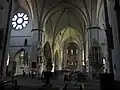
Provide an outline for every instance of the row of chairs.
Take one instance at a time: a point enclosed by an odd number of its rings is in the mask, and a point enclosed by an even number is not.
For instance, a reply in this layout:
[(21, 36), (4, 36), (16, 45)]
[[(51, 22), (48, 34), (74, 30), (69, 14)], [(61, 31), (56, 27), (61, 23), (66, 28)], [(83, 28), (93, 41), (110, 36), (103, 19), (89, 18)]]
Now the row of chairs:
[[(19, 90), (19, 87), (17, 83), (17, 80), (10, 80), (6, 81), (2, 80), (0, 82), (0, 90), (10, 90), (10, 88), (13, 90)], [(11, 87), (8, 86), (13, 86)]]
[[(65, 82), (65, 84), (62, 90), (69, 90), (68, 87), (68, 82)], [(80, 84), (79, 90), (84, 90), (84, 84)]]

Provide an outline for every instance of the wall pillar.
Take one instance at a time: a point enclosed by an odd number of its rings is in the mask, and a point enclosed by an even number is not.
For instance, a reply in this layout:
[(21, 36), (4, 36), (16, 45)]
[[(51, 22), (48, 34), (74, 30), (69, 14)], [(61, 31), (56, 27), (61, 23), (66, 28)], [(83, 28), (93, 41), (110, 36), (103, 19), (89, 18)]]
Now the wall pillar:
[(1, 19), (0, 26), (0, 30), (3, 30), (3, 38), (1, 44), (2, 46), (0, 50), (0, 79), (3, 75), (5, 78), (6, 74), (6, 61), (7, 59), (6, 60), (7, 54), (6, 52), (8, 52), (8, 40), (9, 42), (8, 38), (10, 34), (10, 28), (11, 14), (13, 7), (13, 1), (11, 0), (8, 1), (10, 2), (5, 1), (7, 0), (2, 0), (0, 3), (0, 21)]
[(117, 24), (118, 26), (117, 21), (116, 13), (114, 9), (115, 4), (114, 0), (108, 0), (108, 11), (110, 23), (111, 27), (112, 25), (113, 37), (113, 41), (114, 45), (113, 54), (112, 52), (113, 58), (112, 57), (113, 61), (113, 65), (114, 73), (115, 80), (120, 80), (120, 45), (118, 32), (118, 28)]

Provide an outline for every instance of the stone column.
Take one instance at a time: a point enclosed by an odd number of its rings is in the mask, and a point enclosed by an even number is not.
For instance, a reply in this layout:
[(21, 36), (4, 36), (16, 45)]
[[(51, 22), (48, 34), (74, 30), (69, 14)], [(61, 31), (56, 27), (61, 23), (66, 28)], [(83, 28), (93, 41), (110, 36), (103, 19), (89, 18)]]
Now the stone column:
[(85, 55), (86, 59), (86, 72), (89, 72), (90, 65), (89, 64), (89, 57), (88, 59), (89, 55), (89, 52), (88, 47), (89, 49), (88, 45), (89, 47), (88, 43), (88, 39), (87, 38), (86, 45), (86, 57)]
[[(89, 54), (91, 51), (90, 52), (92, 45), (93, 39), (95, 38), (97, 41), (99, 39), (98, 35), (99, 37), (99, 31), (95, 28), (90, 28), (93, 27), (97, 27), (97, 0), (91, 0), (91, 21), (89, 26), (88, 27), (86, 34), (88, 37), (87, 36), (88, 44), (88, 53), (89, 51), (88, 56)], [(91, 74), (92, 72), (92, 68), (89, 62), (89, 70)], [(88, 58), (89, 60), (90, 62), (90, 58)], [(89, 55), (88, 57), (90, 57)]]
[(0, 3), (0, 16), (1, 20), (0, 24), (0, 28), (4, 30), (3, 33), (4, 31), (3, 36), (3, 40), (2, 44), (1, 42), (2, 46), (0, 50), (0, 75), (1, 77), (1, 73), (4, 77), (6, 73), (6, 60), (8, 49), (7, 51), (8, 47), (8, 43), (9, 39), (8, 38), (10, 34), (10, 30), (11, 32), (10, 28), (11, 14), (12, 10), (13, 2), (12, 0), (8, 0), (10, 1), (8, 2), (4, 0), (2, 0)]
[(77, 68), (78, 71), (81, 71), (81, 65), (80, 67), (81, 61), (81, 53), (78, 53), (77, 57), (78, 61), (77, 59), (78, 64), (77, 62), (78, 65)]
[[(34, 30), (32, 32), (32, 47), (31, 60), (30, 65), (31, 63), (30, 67), (32, 64), (32, 62), (37, 62), (37, 57), (36, 53), (37, 55), (36, 51), (39, 44), (38, 39), (38, 29), (37, 31), (38, 27), (38, 21), (37, 10), (36, 3), (33, 1), (32, 0), (33, 6), (33, 11), (34, 15), (32, 16), (34, 16), (32, 22), (33, 23), (32, 26)], [(35, 29), (36, 29), (36, 30), (35, 31)]]
[(59, 61), (60, 66), (59, 64), (59, 70), (62, 70), (62, 60), (63, 58), (62, 49), (60, 49), (59, 54), (60, 54), (59, 57), (60, 63)]
[[(97, 25), (97, 16), (96, 18), (97, 12), (97, 0), (91, 0), (91, 23), (90, 27), (96, 27)], [(90, 32), (91, 36), (90, 39), (96, 38), (94, 39), (98, 40), (100, 38), (98, 37), (99, 35), (98, 36), (99, 32), (96, 28), (92, 28), (91, 30), (90, 28)]]

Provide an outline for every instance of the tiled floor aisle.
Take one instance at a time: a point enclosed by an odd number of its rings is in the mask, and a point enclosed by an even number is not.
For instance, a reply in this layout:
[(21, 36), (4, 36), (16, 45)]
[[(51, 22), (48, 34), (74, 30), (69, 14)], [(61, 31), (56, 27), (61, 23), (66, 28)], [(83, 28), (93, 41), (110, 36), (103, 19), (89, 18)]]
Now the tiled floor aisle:
[[(19, 89), (22, 90), (39, 90), (37, 88), (41, 87), (42, 83), (41, 81), (36, 79), (32, 79), (28, 77), (19, 76), (15, 78), (18, 80), (18, 85), (23, 86)], [(80, 82), (75, 85), (74, 84), (75, 82), (68, 83), (70, 84), (68, 86), (69, 90), (79, 90), (80, 84), (83, 84), (85, 88), (85, 90), (101, 90), (98, 88), (100, 88), (98, 83), (94, 81), (88, 81), (84, 82)], [(61, 89), (64, 87), (63, 76), (61, 76), (56, 80), (52, 80), (51, 82), (53, 87), (61, 87)], [(71, 89), (72, 88), (74, 89)]]

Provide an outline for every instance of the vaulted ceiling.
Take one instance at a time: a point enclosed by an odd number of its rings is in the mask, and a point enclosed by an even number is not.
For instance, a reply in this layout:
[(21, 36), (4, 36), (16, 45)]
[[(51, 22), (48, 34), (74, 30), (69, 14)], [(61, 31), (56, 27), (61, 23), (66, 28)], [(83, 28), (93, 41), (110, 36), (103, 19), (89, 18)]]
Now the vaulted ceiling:
[[(19, 0), (20, 5), (23, 7), (31, 14), (33, 21), (36, 20), (37, 20), (38, 24), (38, 27), (42, 28), (43, 26), (45, 27), (45, 31), (48, 36), (52, 36), (54, 42), (57, 37), (60, 37), (59, 41), (60, 43), (65, 42), (71, 38), (76, 39), (73, 41), (77, 41), (77, 43), (81, 42), (85, 36), (86, 28), (87, 27), (90, 25), (91, 25), (92, 19), (92, 10), (94, 11), (95, 9), (95, 17), (94, 17), (95, 19), (98, 15), (101, 3), (102, 0)], [(59, 35), (61, 36), (58, 36)]]

